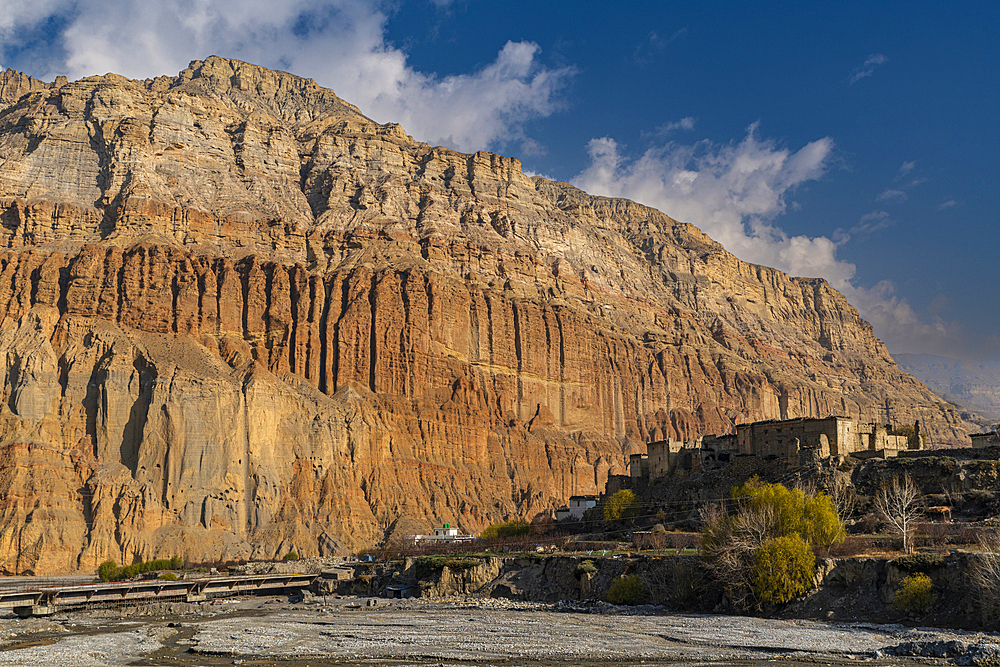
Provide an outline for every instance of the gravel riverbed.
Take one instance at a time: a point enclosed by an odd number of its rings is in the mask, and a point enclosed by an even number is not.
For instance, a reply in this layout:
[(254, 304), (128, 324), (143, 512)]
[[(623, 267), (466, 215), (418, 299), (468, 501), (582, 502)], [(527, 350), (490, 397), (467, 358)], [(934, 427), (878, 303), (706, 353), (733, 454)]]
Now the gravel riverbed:
[(561, 664), (740, 663), (760, 661), (895, 664), (919, 662), (985, 665), (1000, 664), (1000, 635), (902, 627), (897, 625), (845, 624), (803, 620), (776, 620), (730, 616), (671, 614), (655, 607), (629, 608), (601, 604), (548, 604), (476, 599), (421, 600), (315, 599), (296, 604), (278, 598), (255, 598), (210, 605), (179, 605), (163, 608), (77, 612), (49, 619), (0, 619), (0, 665), (42, 665), (84, 667), (111, 665), (363, 665), (383, 664), (544, 665)]

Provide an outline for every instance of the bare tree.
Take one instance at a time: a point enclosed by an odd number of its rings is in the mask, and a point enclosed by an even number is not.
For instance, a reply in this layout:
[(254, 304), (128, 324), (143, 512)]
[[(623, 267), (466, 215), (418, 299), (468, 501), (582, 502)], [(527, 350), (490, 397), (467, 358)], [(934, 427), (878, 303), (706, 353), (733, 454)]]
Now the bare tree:
[(754, 554), (763, 542), (774, 535), (778, 519), (770, 506), (756, 507), (745, 505), (734, 515), (726, 514), (722, 506), (704, 507), (702, 518), (705, 526), (702, 543), (702, 554), (709, 570), (722, 585), (724, 591), (734, 606), (740, 609), (749, 609), (758, 604), (752, 589), (752, 562)]
[(874, 506), (876, 511), (882, 519), (890, 524), (894, 530), (902, 535), (904, 552), (909, 553), (912, 548), (910, 537), (912, 529), (912, 523), (921, 517), (920, 502), (921, 494), (910, 476), (904, 472), (902, 477), (896, 476), (877, 493), (874, 500)]
[(857, 505), (857, 496), (850, 478), (845, 475), (837, 475), (831, 481), (829, 485), (828, 493), (835, 506), (839, 518), (843, 524), (853, 516)]
[(988, 625), (996, 622), (1000, 616), (1000, 535), (995, 530), (980, 537), (980, 545), (981, 551), (975, 558), (972, 571), (973, 580), (980, 600), (983, 623)]

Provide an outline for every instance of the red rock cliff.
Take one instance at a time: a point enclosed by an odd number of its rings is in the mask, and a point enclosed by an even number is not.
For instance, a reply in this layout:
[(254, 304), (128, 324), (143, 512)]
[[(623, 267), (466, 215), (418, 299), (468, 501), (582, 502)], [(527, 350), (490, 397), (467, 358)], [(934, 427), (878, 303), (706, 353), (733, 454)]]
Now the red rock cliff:
[(395, 125), (379, 125), (310, 80), (213, 57), (171, 78), (135, 82), (113, 75), (47, 85), (8, 71), (0, 84), (0, 243), (0, 350), (6, 357), (0, 412), (0, 568), (10, 572), (51, 572), (178, 553), (193, 559), (329, 552), (373, 544), (399, 516), (457, 524), (469, 532), (511, 515), (529, 516), (560, 504), (571, 494), (596, 492), (646, 440), (724, 431), (737, 420), (836, 414), (870, 417), (889, 398), (900, 420), (919, 419), (934, 440), (960, 438), (965, 426), (951, 408), (898, 368), (852, 306), (822, 280), (802, 279), (739, 261), (697, 229), (633, 202), (593, 197), (567, 185), (524, 176), (517, 160), (484, 153), (465, 155), (415, 142)]

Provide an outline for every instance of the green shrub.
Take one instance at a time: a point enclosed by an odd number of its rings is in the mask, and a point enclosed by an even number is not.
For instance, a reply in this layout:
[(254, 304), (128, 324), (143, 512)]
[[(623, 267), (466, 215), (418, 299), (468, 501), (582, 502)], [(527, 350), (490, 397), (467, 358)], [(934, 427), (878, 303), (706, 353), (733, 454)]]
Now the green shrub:
[(98, 576), (101, 582), (108, 582), (116, 579), (119, 572), (119, 566), (112, 560), (107, 560), (100, 564), (98, 571)]
[(289, 551), (283, 558), (283, 560), (288, 561), (295, 561), (299, 560), (299, 555), (293, 551)]
[(610, 496), (605, 503), (603, 510), (604, 521), (616, 523), (634, 519), (638, 515), (640, 507), (640, 499), (630, 490), (624, 489)]
[(141, 574), (161, 570), (179, 569), (183, 563), (180, 557), (176, 556), (169, 559), (159, 559), (132, 564), (119, 568), (115, 562), (111, 560), (106, 561), (99, 566), (98, 575), (101, 581), (125, 580), (133, 578)]
[(472, 558), (451, 558), (444, 563), (444, 566), (450, 569), (450, 570), (460, 572), (471, 569), (481, 564), (480, 560)]
[(169, 581), (177, 581), (178, 579), (177, 575), (172, 572), (168, 572), (161, 574), (158, 578), (162, 580)]
[(815, 572), (815, 557), (807, 541), (797, 534), (764, 540), (754, 554), (752, 564), (752, 589), (757, 598), (773, 604), (782, 604), (803, 593), (810, 588)]
[(423, 556), (416, 559), (414, 565), (416, 579), (421, 580), (434, 573), (440, 571), (445, 567), (457, 572), (465, 571), (481, 564), (481, 560), (474, 558), (457, 558), (452, 556), (442, 555), (435, 556)]
[(582, 578), (584, 574), (594, 574), (599, 570), (591, 559), (587, 559), (579, 563), (575, 569), (574, 574), (577, 580)]
[(945, 564), (945, 560), (944, 556), (935, 554), (921, 554), (923, 553), (903, 556), (892, 560), (893, 564), (903, 570), (910, 573), (917, 572), (923, 572), (941, 567)]
[(608, 602), (618, 605), (632, 605), (639, 604), (644, 601), (647, 595), (645, 584), (639, 576), (634, 574), (619, 577), (612, 582), (608, 589), (606, 597)]
[(486, 528), (480, 535), (480, 538), (484, 540), (522, 536), (528, 534), (532, 528), (532, 524), (528, 521), (524, 519), (514, 519), (509, 521), (500, 523), (495, 523)]
[(896, 592), (893, 606), (905, 611), (914, 612), (924, 612), (936, 602), (936, 596), (933, 591), (933, 583), (929, 576), (923, 573), (918, 573), (905, 577)]

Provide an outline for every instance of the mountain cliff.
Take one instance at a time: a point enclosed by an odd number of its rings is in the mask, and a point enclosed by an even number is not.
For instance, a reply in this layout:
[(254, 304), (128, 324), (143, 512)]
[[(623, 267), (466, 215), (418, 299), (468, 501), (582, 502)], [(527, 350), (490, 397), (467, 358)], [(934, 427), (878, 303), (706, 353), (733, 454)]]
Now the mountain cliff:
[(569, 185), (524, 175), (517, 159), (486, 153), (468, 155), (414, 141), (396, 124), (380, 125), (311, 80), (213, 56), (173, 76), (135, 82), (114, 74), (46, 84), (9, 70), (0, 75), (0, 293), (0, 358), (4, 359), (0, 428), (0, 566), (6, 572), (51, 572), (176, 553), (194, 560), (335, 552), (373, 544), (399, 517), (475, 530), (506, 516), (530, 516), (560, 504), (571, 494), (596, 492), (646, 440), (727, 431), (735, 421), (836, 414), (873, 418), (888, 399), (899, 421), (919, 420), (933, 442), (962, 440), (967, 426), (950, 406), (899, 369), (857, 311), (823, 280), (798, 278), (738, 260), (697, 229), (637, 203), (589, 195)]

